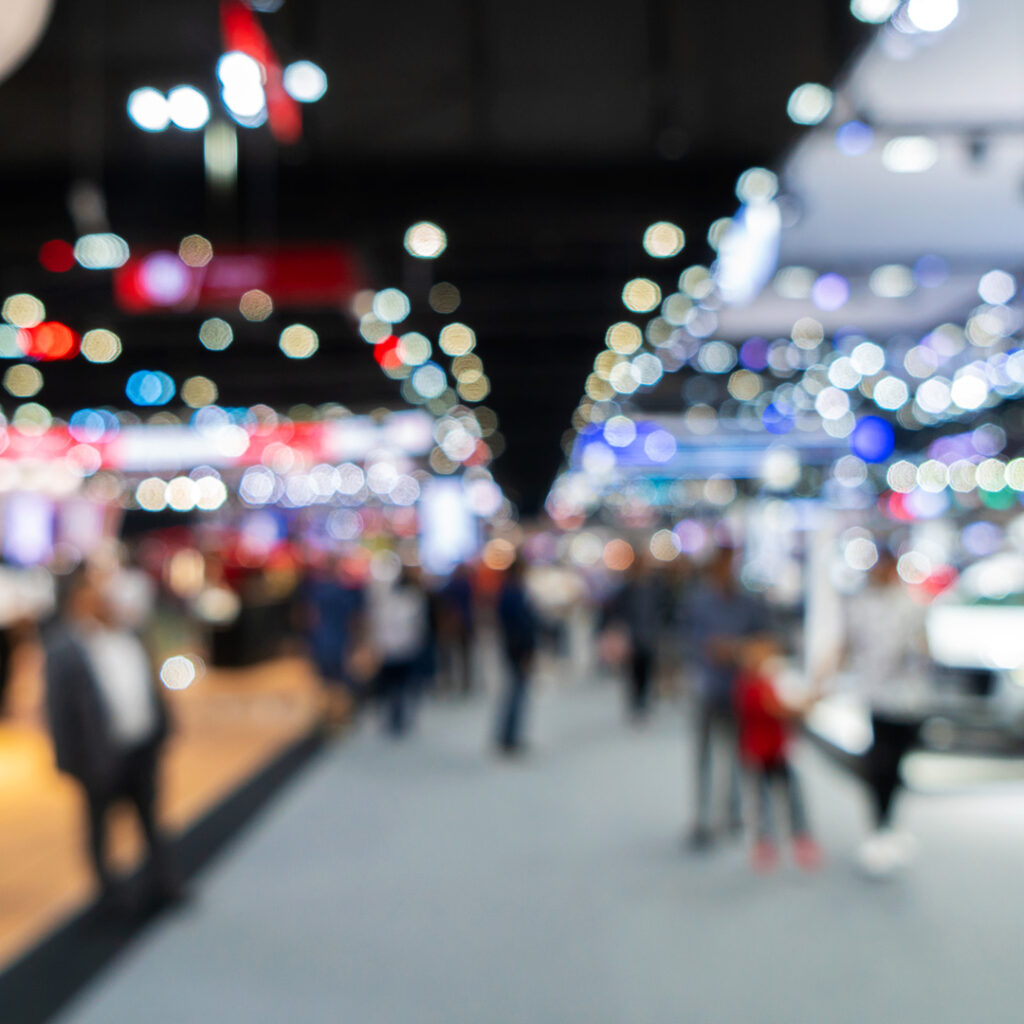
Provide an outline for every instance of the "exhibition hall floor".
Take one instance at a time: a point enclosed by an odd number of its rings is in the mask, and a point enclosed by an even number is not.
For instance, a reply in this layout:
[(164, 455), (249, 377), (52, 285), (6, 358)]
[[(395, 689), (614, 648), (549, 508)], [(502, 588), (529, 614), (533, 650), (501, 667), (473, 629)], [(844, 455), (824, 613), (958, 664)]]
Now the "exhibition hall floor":
[(905, 875), (878, 883), (858, 876), (850, 857), (866, 823), (866, 803), (856, 783), (813, 749), (798, 755), (813, 823), (827, 853), (818, 875), (800, 874), (789, 862), (768, 878), (751, 874), (742, 843), (697, 855), (682, 844), (691, 788), (685, 719), (677, 706), (664, 705), (646, 729), (627, 727), (612, 684), (550, 682), (533, 701), (531, 755), (519, 762), (499, 762), (488, 750), (491, 699), (429, 704), (414, 735), (400, 744), (383, 737), (371, 720), (322, 754), (225, 853), (195, 880), (193, 900), (157, 922), (64, 1011), (63, 1024), (160, 1024), (190, 1020), (266, 1024), (353, 1021), (366, 1024), (530, 1022), (722, 1022), (1007, 1021), (1019, 1019), (1020, 864), (1024, 863), (1024, 785), (1013, 783), (957, 793), (906, 796), (899, 815), (920, 841), (918, 863)]

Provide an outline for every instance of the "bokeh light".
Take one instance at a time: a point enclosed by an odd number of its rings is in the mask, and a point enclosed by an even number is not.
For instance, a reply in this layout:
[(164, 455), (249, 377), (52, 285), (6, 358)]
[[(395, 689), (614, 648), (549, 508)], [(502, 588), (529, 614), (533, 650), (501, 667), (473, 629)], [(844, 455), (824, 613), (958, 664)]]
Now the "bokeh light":
[(205, 376), (198, 375), (187, 378), (182, 384), (180, 392), (183, 403), (192, 408), (199, 408), (211, 405), (217, 401), (218, 395), (218, 389), (215, 383)]
[(626, 284), (622, 293), (622, 301), (628, 309), (638, 313), (649, 312), (656, 308), (661, 302), (661, 292), (659, 286), (654, 282), (646, 278), (635, 278)]
[(286, 91), (295, 101), (303, 103), (314, 103), (325, 95), (328, 85), (327, 75), (321, 67), (309, 60), (300, 60), (287, 65), (283, 70), (282, 81)]
[(826, 86), (816, 83), (806, 83), (797, 87), (791, 94), (787, 103), (787, 113), (791, 120), (800, 125), (812, 125), (820, 123), (827, 117), (833, 107), (833, 94)]
[(231, 345), (234, 337), (231, 325), (226, 321), (218, 317), (213, 317), (203, 321), (199, 329), (199, 339), (202, 345), (209, 350), (214, 351), (224, 350)]
[(191, 234), (182, 239), (179, 245), (178, 255), (181, 261), (189, 267), (204, 267), (213, 259), (213, 247), (209, 240), (200, 234)]
[(159, 91), (151, 87), (143, 87), (130, 92), (127, 103), (128, 116), (137, 127), (148, 132), (159, 132), (167, 129), (172, 121), (166, 97)]
[(9, 367), (3, 375), (3, 386), (12, 396), (20, 398), (34, 397), (42, 388), (44, 383), (42, 373), (35, 367), (28, 364), (21, 363)]
[(651, 256), (657, 258), (669, 258), (678, 255), (685, 246), (685, 237), (681, 228), (671, 222), (660, 221), (650, 225), (644, 233), (643, 244), (645, 251)]
[(434, 312), (443, 315), (450, 315), (458, 309), (461, 301), (461, 296), (458, 288), (450, 282), (439, 282), (431, 287), (428, 297), (429, 305)]
[(27, 293), (17, 293), (6, 298), (2, 307), (2, 315), (5, 320), (12, 325), (19, 328), (29, 328), (40, 324), (46, 315), (44, 304), (36, 297)]
[(317, 333), (306, 325), (297, 323), (288, 326), (282, 330), (279, 339), (279, 347), (289, 359), (303, 359), (310, 358), (317, 350), (319, 346), (319, 341)]
[(474, 331), (466, 325), (461, 323), (453, 323), (446, 326), (441, 330), (438, 340), (439, 347), (443, 353), (452, 357), (464, 355), (472, 351), (476, 343)]
[(82, 336), (80, 351), (84, 358), (90, 362), (103, 364), (115, 361), (122, 353), (122, 344), (120, 338), (113, 331), (103, 328), (96, 328), (88, 331)]
[(274, 306), (271, 297), (264, 291), (260, 289), (250, 289), (241, 296), (239, 303), (239, 311), (244, 318), (252, 322), (265, 321), (273, 312)]
[(420, 259), (434, 259), (440, 256), (445, 250), (447, 246), (447, 236), (443, 229), (436, 224), (428, 221), (423, 221), (412, 225), (407, 229), (404, 239), (404, 247), (409, 254)]

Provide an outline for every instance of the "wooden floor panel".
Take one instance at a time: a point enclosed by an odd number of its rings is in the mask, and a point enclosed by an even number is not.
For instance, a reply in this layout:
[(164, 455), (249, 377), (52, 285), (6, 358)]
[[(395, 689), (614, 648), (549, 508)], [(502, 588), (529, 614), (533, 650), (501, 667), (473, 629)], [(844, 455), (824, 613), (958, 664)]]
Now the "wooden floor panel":
[[(9, 716), (0, 722), (0, 970), (93, 897), (93, 883), (84, 854), (84, 803), (77, 783), (55, 771), (51, 742), (41, 724), (37, 655), (30, 650), (16, 669), (16, 685), (8, 703)], [(242, 670), (210, 670), (186, 691), (168, 693), (175, 729), (164, 758), (161, 816), (170, 832), (178, 832), (246, 781), (287, 746), (310, 731), (322, 713), (324, 695), (308, 663), (299, 658), (287, 658)], [(142, 843), (127, 811), (112, 814), (112, 845), (118, 861), (127, 867), (136, 861)]]

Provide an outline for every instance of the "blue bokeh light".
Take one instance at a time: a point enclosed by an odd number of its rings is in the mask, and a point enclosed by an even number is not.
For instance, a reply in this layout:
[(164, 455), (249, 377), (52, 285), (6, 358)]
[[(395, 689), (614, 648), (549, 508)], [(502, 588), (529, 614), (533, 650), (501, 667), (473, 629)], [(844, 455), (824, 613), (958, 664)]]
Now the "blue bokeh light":
[(871, 463), (882, 462), (892, 454), (895, 446), (895, 436), (891, 423), (877, 416), (864, 416), (858, 422), (851, 434), (849, 443), (851, 452), (866, 462)]
[(126, 396), (136, 406), (157, 406), (167, 404), (174, 396), (176, 390), (174, 382), (167, 374), (160, 371), (141, 370), (135, 372), (129, 377), (125, 389)]

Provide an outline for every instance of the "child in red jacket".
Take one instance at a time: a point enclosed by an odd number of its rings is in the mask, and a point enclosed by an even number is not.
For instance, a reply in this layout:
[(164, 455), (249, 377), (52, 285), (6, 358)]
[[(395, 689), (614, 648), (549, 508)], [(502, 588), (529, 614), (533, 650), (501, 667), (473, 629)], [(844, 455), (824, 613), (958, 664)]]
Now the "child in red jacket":
[(743, 663), (734, 683), (734, 701), (737, 718), (740, 756), (754, 781), (758, 797), (757, 836), (753, 851), (753, 868), (758, 871), (769, 871), (777, 864), (778, 856), (774, 836), (773, 792), (778, 792), (787, 805), (795, 860), (803, 869), (812, 870), (819, 866), (821, 858), (820, 849), (809, 835), (799, 784), (789, 762), (791, 722), (802, 717), (808, 706), (790, 706), (780, 698), (772, 677), (772, 664), (779, 652), (772, 638), (758, 636), (745, 643)]

